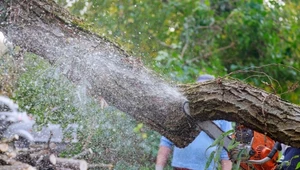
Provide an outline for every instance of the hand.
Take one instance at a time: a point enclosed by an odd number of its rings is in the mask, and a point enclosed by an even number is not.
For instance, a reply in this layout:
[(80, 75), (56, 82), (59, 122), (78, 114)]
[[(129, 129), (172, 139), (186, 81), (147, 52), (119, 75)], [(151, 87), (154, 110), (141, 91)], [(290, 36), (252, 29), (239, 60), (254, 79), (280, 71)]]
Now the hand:
[(239, 145), (229, 151), (229, 156), (231, 161), (234, 162), (238, 160), (242, 160), (240, 161), (244, 162), (246, 161), (249, 160), (250, 156), (249, 154), (251, 150), (252, 150), (250, 145), (244, 144), (239, 144)]

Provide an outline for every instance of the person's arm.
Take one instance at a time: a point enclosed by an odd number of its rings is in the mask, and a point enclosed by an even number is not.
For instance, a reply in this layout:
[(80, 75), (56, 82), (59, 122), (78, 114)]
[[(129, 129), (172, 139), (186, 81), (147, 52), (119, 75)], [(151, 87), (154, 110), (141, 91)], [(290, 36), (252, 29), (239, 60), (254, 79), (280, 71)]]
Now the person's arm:
[[(223, 151), (221, 153), (221, 162), (222, 170), (231, 170), (232, 168), (232, 164), (231, 160), (229, 160), (228, 154), (223, 148)], [(232, 129), (232, 123), (224, 120), (222, 120), (222, 122), (221, 129), (225, 132), (226, 132)]]
[(221, 160), (222, 170), (231, 170), (232, 168), (232, 162), (229, 160)]
[(171, 149), (169, 147), (165, 146), (160, 146), (158, 152), (156, 162), (156, 166), (155, 170), (163, 170), (163, 169), (165, 166), (167, 162), (169, 156), (171, 152)]

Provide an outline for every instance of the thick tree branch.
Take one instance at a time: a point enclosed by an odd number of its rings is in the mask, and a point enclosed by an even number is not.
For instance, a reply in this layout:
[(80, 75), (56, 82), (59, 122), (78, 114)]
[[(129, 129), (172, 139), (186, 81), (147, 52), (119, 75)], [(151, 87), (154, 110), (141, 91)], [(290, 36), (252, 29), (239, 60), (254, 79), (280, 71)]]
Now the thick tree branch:
[(209, 120), (224, 119), (241, 123), (253, 129), (266, 134), (275, 140), (294, 146), (300, 147), (300, 107), (282, 100), (278, 96), (271, 94), (259, 89), (238, 81), (221, 79), (209, 82), (189, 85), (181, 85), (182, 91), (187, 97), (190, 102), (190, 113), (194, 120)]

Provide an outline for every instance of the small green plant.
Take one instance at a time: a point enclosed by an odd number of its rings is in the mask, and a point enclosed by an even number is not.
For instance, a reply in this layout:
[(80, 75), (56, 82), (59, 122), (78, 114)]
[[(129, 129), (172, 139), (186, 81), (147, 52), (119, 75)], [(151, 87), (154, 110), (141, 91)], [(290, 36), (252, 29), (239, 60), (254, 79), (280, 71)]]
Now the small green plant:
[[(211, 153), (206, 163), (205, 170), (207, 170), (212, 162), (213, 161), (215, 162), (214, 166), (217, 166), (214, 168), (221, 169), (220, 158), (221, 151), (223, 150), (224, 142), (224, 140), (223, 140), (226, 136), (230, 136), (234, 131), (232, 130), (228, 130), (230, 131), (225, 132), (216, 139), (215, 140), (206, 150), (206, 151), (211, 148), (214, 147), (216, 147), (217, 148), (213, 151)], [(232, 148), (234, 145), (235, 144), (232, 144)]]

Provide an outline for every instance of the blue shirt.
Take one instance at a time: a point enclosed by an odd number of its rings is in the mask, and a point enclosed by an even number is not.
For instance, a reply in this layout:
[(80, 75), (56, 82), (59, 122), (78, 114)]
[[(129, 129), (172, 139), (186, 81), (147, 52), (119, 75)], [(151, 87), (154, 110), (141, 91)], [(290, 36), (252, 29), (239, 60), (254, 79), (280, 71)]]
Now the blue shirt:
[[(184, 148), (180, 148), (176, 147), (173, 143), (166, 138), (165, 137), (161, 137), (160, 146), (165, 146), (170, 148), (171, 150), (174, 145), (173, 157), (172, 162), (172, 166), (175, 167), (185, 168), (195, 170), (204, 170), (209, 157), (212, 151), (216, 150), (216, 147), (213, 147), (209, 148), (212, 144), (215, 141), (209, 137), (205, 132), (200, 132), (200, 134), (196, 137), (194, 141)], [(212, 121), (217, 125), (225, 132), (226, 132), (232, 129), (232, 126), (230, 122), (223, 120), (215, 120), (217, 121)], [(227, 152), (223, 149), (221, 152), (220, 159), (223, 160), (229, 160)], [(214, 164), (214, 160), (212, 160), (212, 162), (209, 167), (208, 170), (212, 170), (218, 168)]]

